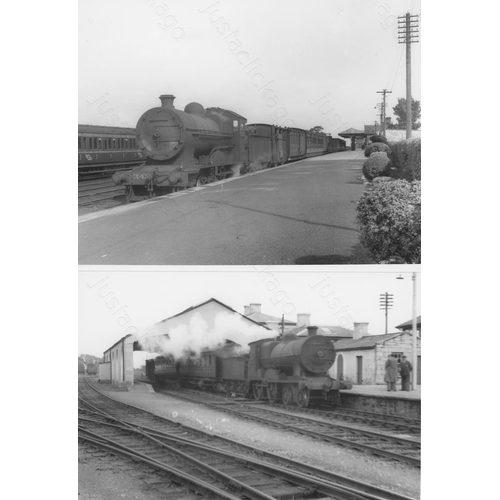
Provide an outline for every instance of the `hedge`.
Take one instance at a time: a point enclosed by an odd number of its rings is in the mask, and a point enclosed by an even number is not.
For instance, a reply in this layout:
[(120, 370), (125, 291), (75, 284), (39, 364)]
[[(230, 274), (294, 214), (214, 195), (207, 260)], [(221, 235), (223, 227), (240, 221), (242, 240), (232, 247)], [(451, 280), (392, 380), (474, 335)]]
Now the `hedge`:
[(372, 181), (376, 177), (384, 176), (385, 175), (389, 175), (391, 170), (391, 163), (389, 158), (387, 154), (383, 152), (376, 152), (371, 154), (369, 158), (364, 162), (362, 170), (365, 177), (368, 181)]
[(387, 154), (388, 155), (390, 155), (391, 151), (388, 145), (382, 142), (374, 142), (376, 143), (369, 144), (366, 148), (364, 152), (364, 156), (369, 157), (372, 153), (379, 152), (383, 152)]
[(390, 142), (389, 144), (391, 151), (390, 156), (393, 170), (392, 171), (391, 176), (397, 179), (404, 179), (408, 181), (421, 180), (421, 139), (419, 138), (394, 142)]
[(387, 138), (385, 136), (379, 135), (374, 135), (369, 138), (372, 143), (383, 143), (387, 144), (388, 142)]
[(407, 263), (420, 263), (421, 257), (421, 185), (420, 181), (409, 182), (405, 180), (399, 180), (379, 178), (375, 180), (371, 187), (364, 193), (357, 206), (357, 218), (361, 228), (361, 241), (372, 257), (379, 262), (398, 258)]

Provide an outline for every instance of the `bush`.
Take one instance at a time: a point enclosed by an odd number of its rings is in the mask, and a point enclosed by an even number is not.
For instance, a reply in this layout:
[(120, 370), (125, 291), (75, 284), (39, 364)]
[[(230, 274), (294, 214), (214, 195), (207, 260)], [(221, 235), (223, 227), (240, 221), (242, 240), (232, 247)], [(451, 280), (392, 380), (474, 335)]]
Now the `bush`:
[(390, 155), (392, 163), (393, 169), (392, 177), (399, 179), (404, 179), (408, 181), (421, 180), (421, 139), (419, 138), (414, 139), (394, 142), (390, 142), (391, 155)]
[(409, 182), (404, 180), (384, 180), (380, 178), (364, 194), (357, 205), (357, 218), (361, 228), (361, 242), (377, 262), (388, 260), (395, 257), (399, 257), (407, 263), (420, 263), (421, 257), (421, 185), (420, 181)]
[(388, 155), (390, 155), (391, 151), (388, 145), (384, 143), (380, 142), (376, 142), (371, 144), (366, 147), (364, 154), (368, 158), (372, 153), (377, 152), (383, 152), (387, 154)]
[(374, 135), (369, 138), (372, 143), (383, 143), (387, 144), (388, 142), (387, 138), (385, 136), (379, 135)]
[(365, 177), (368, 181), (372, 181), (375, 177), (386, 176), (390, 174), (391, 164), (390, 160), (388, 156), (385, 152), (375, 152), (364, 162), (362, 171)]

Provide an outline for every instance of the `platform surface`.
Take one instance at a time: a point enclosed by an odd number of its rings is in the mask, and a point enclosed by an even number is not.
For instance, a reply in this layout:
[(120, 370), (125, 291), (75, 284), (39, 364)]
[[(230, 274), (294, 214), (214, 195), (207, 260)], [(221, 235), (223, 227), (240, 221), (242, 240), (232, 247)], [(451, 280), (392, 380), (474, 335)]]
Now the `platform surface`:
[(353, 385), (353, 388), (349, 390), (342, 390), (341, 393), (348, 393), (366, 396), (374, 396), (392, 398), (400, 398), (421, 400), (421, 385), (417, 385), (415, 390), (407, 391), (402, 391), (400, 383), (397, 383), (397, 391), (387, 391), (386, 385)]

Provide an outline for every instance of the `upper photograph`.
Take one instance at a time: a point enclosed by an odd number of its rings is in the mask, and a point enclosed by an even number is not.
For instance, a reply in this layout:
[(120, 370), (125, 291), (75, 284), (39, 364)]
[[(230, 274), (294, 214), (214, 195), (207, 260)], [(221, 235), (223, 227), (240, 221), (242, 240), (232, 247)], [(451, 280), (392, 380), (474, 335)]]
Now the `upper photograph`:
[(82, 0), (79, 4), (78, 184), (79, 265), (264, 265), (421, 264), (421, 1), (325, 0), (281, 0), (246, 3), (230, 1)]

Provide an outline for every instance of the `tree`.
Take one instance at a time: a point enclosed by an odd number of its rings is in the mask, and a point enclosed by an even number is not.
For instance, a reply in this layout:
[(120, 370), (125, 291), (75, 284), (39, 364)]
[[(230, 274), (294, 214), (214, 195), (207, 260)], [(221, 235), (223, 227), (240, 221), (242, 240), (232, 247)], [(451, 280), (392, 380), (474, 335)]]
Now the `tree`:
[[(390, 126), (390, 128), (401, 129), (406, 129), (406, 98), (398, 98), (398, 104), (393, 108), (393, 112), (396, 116), (398, 123)], [(421, 117), (421, 108), (420, 101), (417, 101), (412, 98), (412, 129), (415, 130), (419, 129), (421, 127), (421, 123), (416, 121)]]
[(314, 127), (309, 130), (310, 132), (323, 133), (323, 129), (324, 130), (322, 126), (316, 126)]

